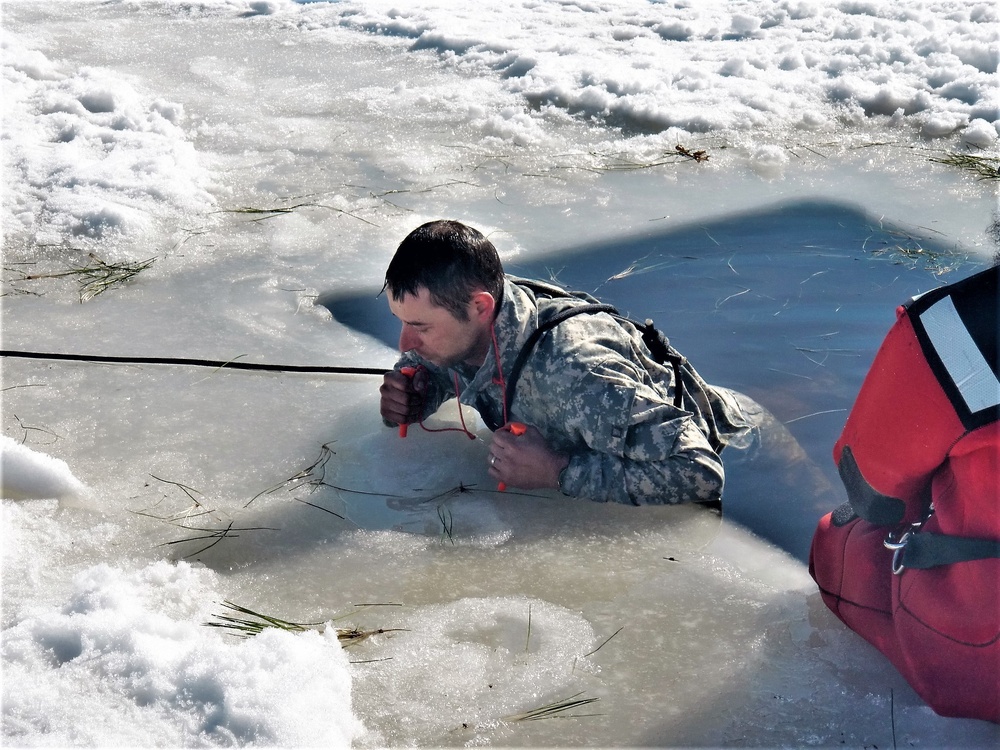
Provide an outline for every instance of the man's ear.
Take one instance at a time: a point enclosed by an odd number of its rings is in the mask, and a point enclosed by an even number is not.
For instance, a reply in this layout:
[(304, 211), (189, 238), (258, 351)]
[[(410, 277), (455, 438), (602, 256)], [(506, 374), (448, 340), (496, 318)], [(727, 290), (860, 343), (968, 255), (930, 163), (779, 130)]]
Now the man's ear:
[(483, 290), (473, 294), (471, 300), (471, 314), (477, 320), (483, 322), (492, 322), (496, 305), (494, 298), (489, 292)]

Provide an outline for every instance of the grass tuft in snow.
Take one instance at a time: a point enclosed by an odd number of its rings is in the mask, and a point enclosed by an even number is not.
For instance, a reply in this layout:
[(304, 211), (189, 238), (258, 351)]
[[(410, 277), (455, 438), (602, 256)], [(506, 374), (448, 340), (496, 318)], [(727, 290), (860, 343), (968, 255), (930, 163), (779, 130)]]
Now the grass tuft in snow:
[(154, 264), (156, 257), (136, 262), (109, 263), (103, 260), (93, 253), (89, 253), (87, 262), (69, 269), (50, 273), (22, 274), (20, 281), (30, 281), (56, 278), (75, 277), (79, 284), (80, 303), (85, 302), (114, 287), (122, 285)]
[[(305, 632), (311, 630), (322, 632), (326, 627), (326, 622), (301, 623), (293, 622), (256, 612), (227, 600), (221, 603), (225, 608), (239, 617), (230, 614), (214, 615), (217, 620), (204, 623), (205, 626), (219, 628), (239, 637), (246, 638), (256, 636), (268, 628), (274, 628), (292, 632)], [(366, 630), (354, 628), (337, 628), (336, 632), (339, 642), (346, 647), (360, 643), (375, 635), (405, 631), (401, 628)]]
[(954, 152), (949, 152), (941, 157), (932, 157), (929, 161), (956, 167), (972, 173), (982, 180), (1000, 180), (1000, 158), (973, 155)]

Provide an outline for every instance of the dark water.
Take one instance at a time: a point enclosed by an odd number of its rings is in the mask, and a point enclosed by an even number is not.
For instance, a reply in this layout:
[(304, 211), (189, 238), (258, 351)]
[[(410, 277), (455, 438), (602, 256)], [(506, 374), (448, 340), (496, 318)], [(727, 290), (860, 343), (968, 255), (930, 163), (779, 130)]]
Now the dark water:
[[(727, 480), (724, 514), (804, 561), (817, 519), (845, 499), (830, 453), (878, 347), (894, 319), (897, 306), (917, 294), (967, 276), (983, 267), (983, 263), (962, 257), (930, 231), (920, 236), (883, 226), (855, 208), (826, 202), (804, 202), (655, 234), (546, 253), (506, 266), (515, 275), (555, 280), (570, 289), (587, 291), (636, 319), (652, 318), (708, 381), (745, 393), (767, 409), (758, 447), (750, 452), (726, 450)], [(338, 322), (395, 346), (399, 327), (375, 288), (320, 297)]]

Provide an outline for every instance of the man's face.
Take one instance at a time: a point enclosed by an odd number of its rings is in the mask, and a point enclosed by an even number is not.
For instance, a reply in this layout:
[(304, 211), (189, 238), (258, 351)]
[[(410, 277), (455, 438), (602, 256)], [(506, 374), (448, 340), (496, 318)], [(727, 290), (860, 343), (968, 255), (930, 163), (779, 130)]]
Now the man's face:
[(477, 366), (482, 364), (488, 351), (489, 333), (475, 312), (471, 299), (469, 304), (470, 318), (465, 321), (458, 320), (449, 309), (433, 304), (428, 289), (421, 287), (416, 295), (406, 295), (398, 301), (389, 296), (390, 311), (403, 323), (398, 348), (403, 352), (413, 350), (420, 356), (438, 366), (447, 368), (464, 361)]

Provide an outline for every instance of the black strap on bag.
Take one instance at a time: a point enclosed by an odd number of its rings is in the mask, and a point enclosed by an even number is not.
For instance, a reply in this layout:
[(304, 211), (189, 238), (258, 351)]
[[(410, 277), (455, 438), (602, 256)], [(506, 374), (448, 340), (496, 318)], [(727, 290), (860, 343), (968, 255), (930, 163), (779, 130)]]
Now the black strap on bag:
[[(880, 493), (864, 477), (849, 445), (844, 445), (838, 465), (839, 474), (847, 492), (850, 506), (853, 511), (853, 515), (861, 518), (877, 526), (894, 526), (902, 522), (907, 508), (903, 500)], [(838, 516), (833, 520), (837, 524)]]
[(954, 563), (993, 558), (1000, 558), (1000, 540), (960, 537), (929, 532), (921, 532), (911, 536), (903, 548), (900, 562), (904, 568), (927, 569)]

